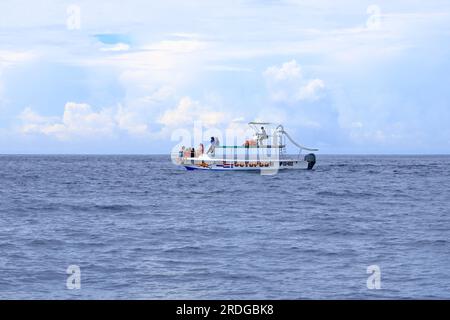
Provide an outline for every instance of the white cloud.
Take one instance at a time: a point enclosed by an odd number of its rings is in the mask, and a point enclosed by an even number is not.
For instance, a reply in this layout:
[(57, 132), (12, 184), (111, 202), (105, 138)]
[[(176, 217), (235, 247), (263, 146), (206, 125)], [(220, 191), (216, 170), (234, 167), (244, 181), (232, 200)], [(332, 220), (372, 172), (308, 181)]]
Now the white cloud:
[(118, 43), (113, 45), (104, 47), (99, 50), (107, 52), (109, 51), (112, 52), (127, 51), (131, 48), (130, 47), (128, 44), (122, 43)]
[(325, 88), (324, 80), (318, 79), (306, 79), (303, 77), (301, 67), (295, 60), (283, 63), (281, 66), (272, 66), (266, 69), (263, 76), (265, 77), (271, 98), (275, 101), (282, 102), (286, 102), (290, 103), (304, 100), (313, 101), (319, 99), (320, 95)]
[(296, 79), (300, 79), (301, 77), (301, 69), (300, 67), (295, 60), (291, 60), (291, 61), (283, 63), (280, 67), (276, 66), (272, 66), (266, 69), (264, 73), (264, 75), (268, 78), (272, 79), (274, 81), (279, 81)]
[(232, 119), (231, 122), (236, 123), (241, 123), (245, 121), (245, 118), (243, 117), (239, 117)]
[(193, 124), (196, 121), (200, 121), (203, 125), (210, 126), (214, 126), (226, 122), (228, 118), (223, 112), (219, 111), (212, 110), (202, 105), (197, 101), (192, 100), (190, 97), (183, 97), (175, 108), (167, 111), (163, 114), (158, 122), (168, 127), (174, 127)]
[(74, 137), (86, 137), (95, 138), (112, 136), (121, 130), (133, 135), (142, 135), (147, 133), (148, 128), (146, 124), (142, 123), (138, 115), (119, 105), (117, 108), (104, 108), (99, 111), (93, 111), (90, 105), (81, 103), (67, 102), (64, 108), (64, 112), (62, 117), (46, 117), (38, 114), (31, 110), (31, 108), (27, 108), (21, 113), (19, 117), (22, 121), (21, 132), (25, 134), (41, 134), (55, 137), (61, 140), (67, 140)]
[(317, 100), (319, 97), (320, 92), (325, 88), (324, 82), (322, 80), (318, 79), (314, 79), (309, 81), (308, 80), (307, 84), (300, 88), (298, 95), (298, 100)]
[(4, 87), (1, 77), (1, 72), (0, 74), (0, 111), (2, 108), (4, 103), (3, 100)]
[(43, 124), (48, 124), (58, 119), (56, 118), (58, 117), (48, 117), (42, 116), (34, 112), (31, 108), (27, 107), (22, 112), (19, 117), (22, 121), (28, 124), (34, 124), (38, 125)]
[(138, 136), (147, 134), (149, 129), (147, 124), (142, 122), (139, 114), (123, 107), (120, 104), (115, 117), (118, 127), (123, 130), (126, 130), (129, 134)]
[(16, 51), (4, 50), (0, 50), (0, 73), (3, 68), (12, 66), (17, 64), (20, 63), (32, 60), (35, 56), (36, 55), (29, 51)]
[(171, 87), (166, 85), (164, 85), (156, 89), (150, 94), (143, 97), (138, 100), (143, 103), (155, 103), (162, 102), (168, 99), (174, 95), (174, 88)]
[(204, 69), (208, 71), (227, 72), (250, 72), (254, 71), (250, 68), (246, 67), (233, 66), (223, 65), (208, 65), (210, 66), (206, 66)]
[(89, 66), (98, 65), (111, 65), (119, 67), (126, 70), (133, 69), (149, 71), (156, 71), (177, 69), (181, 66), (188, 66), (199, 53), (207, 47), (207, 43), (202, 41), (193, 39), (192, 40), (181, 39), (177, 40), (165, 40), (144, 45), (135, 50), (127, 50), (131, 48), (127, 44), (120, 43), (110, 47), (103, 48), (103, 51), (125, 51), (118, 54), (96, 57), (89, 57), (84, 59), (80, 59), (81, 63)]
[(3, 106), (3, 102), (4, 80), (2, 79), (3, 71), (6, 69), (25, 62), (30, 61), (35, 58), (35, 54), (29, 51), (21, 51), (1, 50), (0, 48), (0, 110)]
[[(232, 114), (223, 112), (207, 106), (186, 96), (180, 99), (175, 108), (167, 110), (159, 117), (152, 113), (152, 108), (131, 107), (120, 104), (116, 107), (104, 108), (95, 111), (89, 104), (70, 102), (66, 103), (62, 116), (44, 116), (34, 111), (29, 107), (23, 110), (19, 117), (21, 121), (20, 132), (26, 135), (43, 135), (66, 141), (78, 138), (83, 139), (113, 138), (124, 133), (133, 137), (141, 137), (145, 136), (151, 138), (165, 137), (168, 132), (175, 128), (190, 128), (196, 122), (200, 123), (207, 128), (223, 128), (232, 118)], [(149, 104), (160, 96), (165, 97), (171, 90), (162, 88), (149, 97)], [(149, 123), (157, 122), (163, 126), (160, 131), (150, 131)]]
[(186, 88), (190, 83), (194, 83), (197, 76), (202, 70), (203, 50), (207, 47), (207, 43), (194, 38), (186, 37), (178, 37), (174, 40), (156, 41), (134, 46), (127, 51), (103, 52), (95, 56), (80, 59), (80, 64), (84, 67), (103, 67), (112, 68), (118, 75), (118, 82), (127, 94), (121, 102), (126, 106), (133, 109), (142, 109), (140, 114), (147, 117), (151, 116), (153, 120), (157, 117), (152, 111), (172, 103), (174, 98), (179, 98), (185, 94), (181, 93), (175, 94)]
[(197, 33), (192, 33), (180, 32), (176, 32), (174, 33), (170, 33), (169, 36), (172, 36), (177, 38), (192, 39), (197, 39), (201, 37), (201, 35)]

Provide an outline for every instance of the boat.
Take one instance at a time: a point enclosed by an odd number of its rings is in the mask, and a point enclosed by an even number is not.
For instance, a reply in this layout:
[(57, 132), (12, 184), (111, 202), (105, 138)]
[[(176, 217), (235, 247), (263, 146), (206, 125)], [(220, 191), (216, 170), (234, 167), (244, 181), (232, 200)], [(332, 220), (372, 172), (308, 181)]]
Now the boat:
[[(283, 125), (266, 122), (249, 122), (248, 124), (253, 132), (253, 138), (245, 140), (241, 145), (221, 145), (217, 138), (212, 137), (211, 144), (207, 152), (200, 150), (195, 151), (191, 148), (182, 147), (179, 151), (172, 152), (171, 157), (174, 164), (181, 166), (188, 170), (238, 171), (258, 171), (262, 174), (270, 175), (275, 174), (280, 170), (305, 169), (312, 170), (316, 162), (316, 156), (313, 152), (319, 151), (318, 149), (306, 147), (294, 141), (290, 135), (285, 131)], [(298, 155), (288, 155), (286, 146), (288, 141), (298, 148)], [(302, 151), (311, 152), (303, 156)]]

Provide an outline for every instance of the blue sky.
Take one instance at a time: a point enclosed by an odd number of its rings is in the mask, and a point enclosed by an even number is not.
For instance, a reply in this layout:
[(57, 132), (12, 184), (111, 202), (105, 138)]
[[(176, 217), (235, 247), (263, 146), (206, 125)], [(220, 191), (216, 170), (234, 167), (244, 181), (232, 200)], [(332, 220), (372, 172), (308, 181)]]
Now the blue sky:
[(171, 140), (172, 133), (181, 128), (192, 130), (195, 120), (207, 128), (227, 129), (255, 119), (280, 122), (303, 144), (320, 148), (321, 153), (450, 153), (450, 1), (304, 1), (300, 0), (272, 1), (136, 1), (7, 1), (0, 1), (0, 153), (168, 153), (177, 142)]

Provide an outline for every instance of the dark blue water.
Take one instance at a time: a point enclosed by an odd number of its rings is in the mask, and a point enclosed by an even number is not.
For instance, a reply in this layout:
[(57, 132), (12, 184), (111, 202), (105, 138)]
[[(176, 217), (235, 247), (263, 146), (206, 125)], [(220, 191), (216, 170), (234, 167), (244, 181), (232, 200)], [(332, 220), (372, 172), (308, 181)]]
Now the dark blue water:
[[(219, 299), (301, 298), (450, 298), (450, 156), (319, 156), (315, 171), (286, 171), (274, 176), (263, 176), (253, 173), (190, 172), (177, 169), (166, 156), (0, 156), (0, 298), (99, 298), (143, 299), (164, 298)], [(68, 290), (66, 286), (68, 265), (78, 265), (81, 269), (81, 290)], [(366, 285), (368, 265), (378, 265), (381, 270), (381, 290), (369, 290)]]

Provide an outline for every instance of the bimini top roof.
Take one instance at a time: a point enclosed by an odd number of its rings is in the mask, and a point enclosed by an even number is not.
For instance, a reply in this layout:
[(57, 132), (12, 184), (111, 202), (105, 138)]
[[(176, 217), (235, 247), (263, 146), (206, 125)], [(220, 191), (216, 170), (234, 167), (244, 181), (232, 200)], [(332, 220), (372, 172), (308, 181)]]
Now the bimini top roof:
[(252, 125), (273, 125), (273, 123), (267, 122), (250, 122), (247, 124)]

